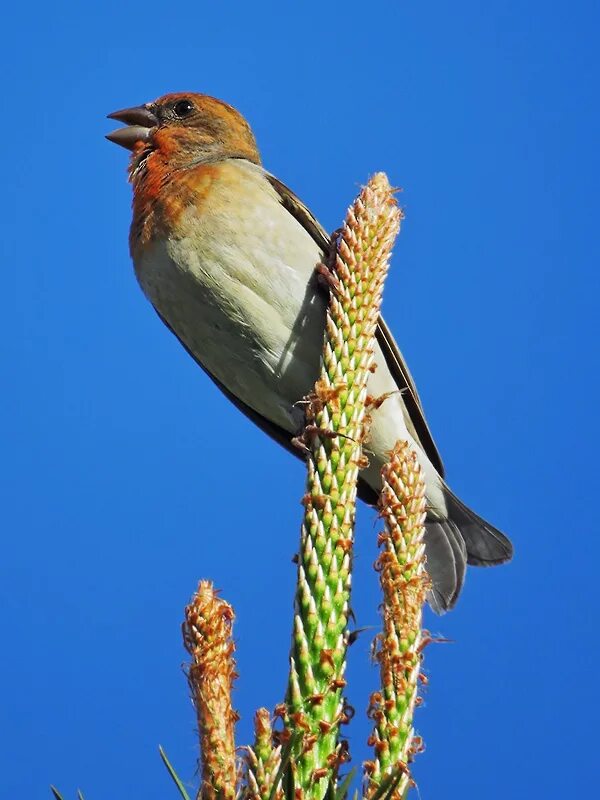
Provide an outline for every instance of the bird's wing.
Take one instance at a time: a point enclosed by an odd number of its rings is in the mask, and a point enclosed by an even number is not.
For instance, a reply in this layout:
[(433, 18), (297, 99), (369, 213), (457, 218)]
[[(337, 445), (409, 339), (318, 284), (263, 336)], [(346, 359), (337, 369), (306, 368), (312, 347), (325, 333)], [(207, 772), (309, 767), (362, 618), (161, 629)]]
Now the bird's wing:
[(295, 456), (301, 456), (301, 451), (292, 442), (293, 435), (289, 431), (266, 418), (245, 403), (233, 393), (217, 378), (213, 375), (179, 336), (162, 314), (155, 308), (156, 313), (164, 324), (178, 340), (184, 349), (231, 402), (236, 407), (265, 433)]
[(376, 336), (389, 370), (402, 394), (403, 401), (421, 444), (427, 456), (439, 475), (443, 478), (446, 470), (426, 420), (423, 407), (413, 379), (400, 350), (387, 324), (380, 314)]
[[(444, 475), (444, 466), (425, 418), (423, 408), (414, 381), (399, 348), (382, 316), (380, 316), (376, 336), (382, 351), (388, 368), (402, 394), (403, 400), (418, 437), (429, 459), (442, 478)], [(305, 205), (288, 187), (272, 175), (266, 173), (266, 177), (277, 193), (282, 204), (306, 230), (324, 253), (329, 252), (331, 245), (330, 237)]]
[[(164, 324), (178, 340), (183, 347), (204, 372), (232, 403), (241, 412), (266, 434), (297, 458), (303, 458), (302, 448), (293, 443), (293, 434), (256, 411), (231, 392), (223, 383), (210, 372), (187, 346), (168, 322), (155, 308), (157, 314)], [(378, 493), (363, 479), (359, 477), (357, 491), (358, 497), (372, 506), (377, 504)]]

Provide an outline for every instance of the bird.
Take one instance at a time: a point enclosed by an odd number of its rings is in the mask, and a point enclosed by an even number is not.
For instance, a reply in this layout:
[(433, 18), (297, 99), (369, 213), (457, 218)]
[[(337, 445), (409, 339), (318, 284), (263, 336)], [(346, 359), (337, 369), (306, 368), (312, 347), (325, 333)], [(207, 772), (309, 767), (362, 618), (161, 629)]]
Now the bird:
[[(282, 181), (264, 169), (252, 128), (240, 112), (222, 100), (200, 93), (176, 92), (138, 106), (122, 109), (107, 116), (124, 124), (105, 137), (130, 151), (129, 172), (133, 196), (129, 247), (138, 283), (162, 321), (221, 391), (253, 422), (290, 452), (300, 455), (293, 442), (304, 425), (302, 403), (318, 379), (328, 296), (316, 271), (331, 250), (331, 238), (306, 206)], [(435, 612), (442, 613), (454, 607), (465, 580), (466, 565), (491, 566), (511, 560), (513, 545), (505, 535), (466, 506), (451, 490), (444, 479), (444, 466), (432, 436), (412, 376), (386, 322), (380, 316), (375, 340), (376, 369), (368, 380), (369, 395), (388, 398), (372, 414), (369, 444), (369, 466), (360, 473), (358, 493), (366, 502), (375, 503), (381, 487), (381, 468), (398, 439), (406, 440), (417, 455), (425, 478), (427, 509), (425, 524), (426, 567), (432, 584), (427, 600)]]

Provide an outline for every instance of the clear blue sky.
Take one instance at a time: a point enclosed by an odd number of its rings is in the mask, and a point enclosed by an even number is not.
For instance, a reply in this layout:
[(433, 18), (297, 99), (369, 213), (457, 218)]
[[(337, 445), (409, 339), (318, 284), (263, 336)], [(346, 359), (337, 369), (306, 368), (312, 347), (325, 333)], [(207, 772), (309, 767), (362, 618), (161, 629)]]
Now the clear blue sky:
[[(513, 536), (517, 556), (510, 568), (471, 572), (455, 612), (426, 622), (454, 643), (426, 650), (430, 684), (415, 723), (428, 745), (415, 767), (422, 799), (592, 796), (599, 780), (597, 751), (598, 485), (597, 459), (600, 82), (598, 3), (499, 2), (187, 3), (147, 3), (14, 4), (3, 17), (2, 218), (1, 415), (3, 450), (0, 485), (4, 545), (0, 565), (0, 796), (39, 800), (55, 782), (70, 800), (80, 785), (89, 800), (176, 797), (156, 752), (161, 742), (185, 780), (194, 783), (194, 719), (180, 665), (184, 659), (179, 627), (183, 608), (200, 577), (211, 577), (237, 609), (239, 743), (249, 740), (253, 708), (280, 702), (284, 693), (303, 470), (231, 408), (162, 326), (136, 286), (127, 250), (130, 192), (125, 176), (126, 153), (105, 141), (107, 112), (187, 88), (216, 95), (239, 107), (253, 125), (266, 165), (305, 200), (329, 230), (338, 225), (359, 184), (378, 169), (404, 190), (405, 221), (386, 292), (385, 313), (412, 367), (453, 487), (479, 511)], [(378, 626), (374, 514), (364, 506), (359, 515), (354, 604), (359, 626)], [(369, 662), (369, 633), (351, 649), (350, 699), (358, 711), (350, 736), (356, 764), (367, 755), (364, 708), (378, 676)], [(236, 501), (223, 468), (237, 460)]]

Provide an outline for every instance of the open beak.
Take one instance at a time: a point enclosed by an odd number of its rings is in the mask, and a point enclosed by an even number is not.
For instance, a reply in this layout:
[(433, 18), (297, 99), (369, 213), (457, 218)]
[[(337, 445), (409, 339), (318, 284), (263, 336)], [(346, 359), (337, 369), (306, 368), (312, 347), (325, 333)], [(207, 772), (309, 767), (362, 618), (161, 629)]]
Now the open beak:
[(159, 124), (156, 115), (145, 105), (135, 107), (119, 110), (108, 115), (108, 119), (113, 119), (125, 123), (126, 127), (120, 128), (106, 135), (108, 140), (121, 146), (129, 150), (133, 150), (137, 142), (145, 142), (149, 141), (151, 131)]

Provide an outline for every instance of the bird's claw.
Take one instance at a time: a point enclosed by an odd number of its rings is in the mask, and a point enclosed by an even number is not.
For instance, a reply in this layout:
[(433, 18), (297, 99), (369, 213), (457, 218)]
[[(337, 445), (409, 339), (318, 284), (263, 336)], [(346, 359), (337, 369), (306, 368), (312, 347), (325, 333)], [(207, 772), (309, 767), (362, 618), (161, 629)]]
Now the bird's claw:
[(332, 292), (335, 296), (339, 297), (341, 294), (341, 289), (338, 277), (330, 265), (320, 262), (319, 262), (315, 268), (315, 272), (318, 284), (328, 292)]

